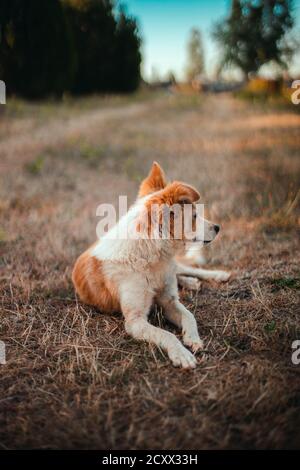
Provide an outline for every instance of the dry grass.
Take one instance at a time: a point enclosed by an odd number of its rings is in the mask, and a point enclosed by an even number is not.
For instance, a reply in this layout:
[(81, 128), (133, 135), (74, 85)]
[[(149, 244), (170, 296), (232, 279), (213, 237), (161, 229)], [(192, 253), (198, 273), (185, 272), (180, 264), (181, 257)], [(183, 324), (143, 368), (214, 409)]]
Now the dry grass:
[[(0, 137), (1, 180), (0, 195), (1, 330), (0, 339), (6, 341), (7, 365), (0, 365), (1, 386), (0, 403), (0, 446), (4, 448), (257, 448), (294, 448), (300, 445), (300, 367), (291, 363), (291, 342), (300, 337), (299, 316), (299, 184), (300, 116), (289, 111), (264, 108), (237, 101), (231, 97), (219, 95), (198, 99), (180, 96), (156, 96), (152, 99), (110, 100), (83, 101), (73, 109), (69, 105), (32, 107), (23, 102), (20, 114), (15, 103), (8, 105), (0, 117), (2, 129)], [(116, 202), (119, 192), (134, 199), (139, 181), (155, 158), (164, 165), (170, 177), (183, 178), (200, 189), (211, 217), (222, 225), (221, 236), (207, 252), (211, 266), (222, 266), (235, 272), (234, 279), (227, 285), (203, 283), (198, 295), (182, 292), (183, 301), (195, 314), (206, 345), (206, 357), (200, 355), (197, 369), (188, 373), (174, 369), (162, 352), (126, 337), (120, 315), (107, 316), (76, 302), (69, 274), (76, 257), (95, 238), (96, 208), (100, 202)], [(153, 311), (152, 321), (174, 331), (163, 319), (160, 311)]]

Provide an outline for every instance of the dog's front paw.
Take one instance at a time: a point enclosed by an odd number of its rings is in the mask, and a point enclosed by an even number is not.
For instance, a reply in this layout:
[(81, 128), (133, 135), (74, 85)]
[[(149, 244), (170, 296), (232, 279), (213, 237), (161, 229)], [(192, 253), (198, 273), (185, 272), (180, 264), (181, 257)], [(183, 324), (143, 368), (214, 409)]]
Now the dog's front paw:
[(203, 349), (204, 345), (202, 340), (197, 336), (198, 337), (191, 335), (185, 334), (183, 338), (183, 340), (184, 344), (188, 347), (195, 353), (200, 350)]
[(185, 348), (182, 346), (174, 348), (171, 348), (168, 352), (169, 357), (175, 367), (181, 367), (187, 369), (196, 367), (197, 361), (193, 354)]
[(214, 278), (213, 279), (217, 282), (227, 282), (231, 276), (231, 272), (220, 271), (216, 271), (214, 274)]

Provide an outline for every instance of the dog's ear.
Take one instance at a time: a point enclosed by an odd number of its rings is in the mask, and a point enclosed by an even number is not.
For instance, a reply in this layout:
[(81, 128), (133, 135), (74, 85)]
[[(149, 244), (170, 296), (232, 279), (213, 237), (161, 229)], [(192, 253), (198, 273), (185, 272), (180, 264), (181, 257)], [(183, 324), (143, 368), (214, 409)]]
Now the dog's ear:
[[(159, 230), (160, 235), (164, 228), (168, 230), (172, 238), (174, 235), (174, 222), (178, 215), (177, 209), (181, 207), (177, 205), (190, 204), (199, 200), (200, 196), (199, 192), (193, 187), (187, 184), (181, 182), (175, 181), (153, 195), (147, 200), (145, 205), (148, 213), (148, 227), (150, 227), (150, 233), (154, 225), (154, 230)], [(164, 225), (165, 220), (169, 220), (170, 224)]]
[(160, 165), (156, 162), (153, 162), (152, 167), (148, 175), (142, 182), (139, 189), (138, 198), (143, 197), (165, 188), (167, 184), (164, 172)]
[(164, 190), (160, 192), (161, 198), (161, 202), (162, 202), (168, 205), (179, 204), (190, 204), (199, 200), (200, 196), (199, 192), (192, 186), (178, 181), (174, 181), (174, 182), (168, 185)]

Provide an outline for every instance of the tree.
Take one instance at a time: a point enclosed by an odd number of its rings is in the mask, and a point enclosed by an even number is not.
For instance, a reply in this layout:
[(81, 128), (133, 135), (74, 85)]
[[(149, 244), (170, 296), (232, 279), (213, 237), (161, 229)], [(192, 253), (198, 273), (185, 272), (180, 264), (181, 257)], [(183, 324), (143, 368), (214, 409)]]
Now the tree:
[(188, 81), (191, 81), (199, 75), (201, 75), (204, 71), (204, 53), (201, 33), (198, 29), (194, 28), (190, 31), (190, 35), (187, 47), (188, 57), (188, 63), (187, 67), (186, 74)]
[(283, 67), (287, 66), (285, 59), (291, 57), (293, 51), (291, 47), (284, 43), (284, 38), (286, 34), (293, 26), (292, 8), (292, 0), (233, 0), (230, 14), (228, 18), (216, 24), (213, 30), (212, 35), (219, 45), (223, 53), (221, 67), (234, 65), (240, 68), (246, 76), (251, 72), (257, 72), (263, 64), (273, 61)]
[(140, 47), (141, 42), (135, 20), (126, 16), (124, 10), (115, 13), (113, 0), (64, 0), (65, 9), (73, 34), (77, 56), (78, 67), (72, 91), (76, 93), (107, 92), (117, 91), (126, 92), (135, 90), (138, 86), (140, 79), (140, 64), (141, 60)]
[(70, 31), (61, 4), (59, 0), (29, 0), (25, 2), (21, 0), (1, 0), (0, 7), (0, 76), (5, 82), (9, 93), (16, 93), (31, 98), (39, 98), (48, 94), (59, 95), (71, 85), (75, 67), (75, 60)]
[(126, 92), (135, 90), (138, 86), (140, 81), (140, 72), (141, 56), (140, 49), (141, 41), (138, 32), (137, 23), (133, 18), (126, 16), (125, 12), (122, 8), (117, 20), (116, 35), (115, 63), (114, 82), (115, 87), (117, 90)]
[(136, 22), (121, 10), (117, 9), (114, 0), (0, 0), (0, 78), (6, 82), (8, 93), (15, 93), (28, 98), (40, 98), (52, 95), (59, 96), (65, 91), (76, 93), (109, 92), (121, 91), (128, 92), (136, 89), (140, 79), (140, 39)]
[(77, 59), (77, 69), (72, 91), (76, 93), (88, 93), (100, 91), (109, 91), (110, 85), (110, 81), (114, 73), (114, 63), (115, 43), (114, 39), (116, 24), (112, 9), (112, 5), (110, 1), (94, 0), (83, 0), (73, 1), (65, 2), (65, 9), (67, 18), (69, 22), (74, 40)]
[(167, 74), (167, 81), (171, 83), (173, 85), (175, 85), (177, 82), (175, 73), (171, 70), (169, 70)]

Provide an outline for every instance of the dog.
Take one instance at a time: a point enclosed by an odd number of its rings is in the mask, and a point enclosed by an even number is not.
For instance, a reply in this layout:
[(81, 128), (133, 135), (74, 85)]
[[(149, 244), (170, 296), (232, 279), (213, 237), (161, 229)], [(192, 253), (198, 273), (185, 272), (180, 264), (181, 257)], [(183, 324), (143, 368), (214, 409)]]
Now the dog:
[[(213, 241), (220, 230), (219, 226), (202, 218), (200, 231), (196, 229), (199, 216), (196, 210), (196, 203), (201, 196), (193, 186), (177, 181), (167, 182), (164, 172), (158, 163), (154, 162), (149, 174), (141, 183), (137, 199), (123, 218), (100, 239), (78, 258), (73, 269), (72, 278), (77, 295), (84, 303), (97, 307), (102, 313), (121, 311), (125, 319), (125, 331), (137, 340), (144, 340), (154, 344), (166, 351), (173, 365), (187, 369), (196, 367), (197, 362), (195, 353), (203, 348), (203, 342), (199, 335), (195, 318), (191, 312), (179, 301), (178, 282), (187, 287), (195, 288), (194, 278), (207, 279), (228, 280), (229, 274), (222, 271), (209, 271), (191, 266), (195, 261), (192, 250), (185, 253), (187, 243), (195, 244), (200, 247)], [(169, 321), (182, 330), (183, 345), (174, 334), (148, 323), (148, 316), (154, 302), (162, 307), (165, 316)], [(191, 208), (191, 227), (190, 231), (193, 235), (192, 242), (185, 230), (180, 238), (175, 237), (175, 222), (180, 220), (181, 228), (185, 226), (185, 209), (187, 205)], [(156, 219), (159, 235), (162, 233), (166, 207), (169, 219), (167, 226), (168, 237), (152, 237), (154, 223), (151, 218), (153, 206), (157, 209)], [(135, 229), (137, 236), (132, 238), (119, 238), (114, 234), (125, 225)], [(176, 215), (172, 210), (175, 206), (180, 208)]]

